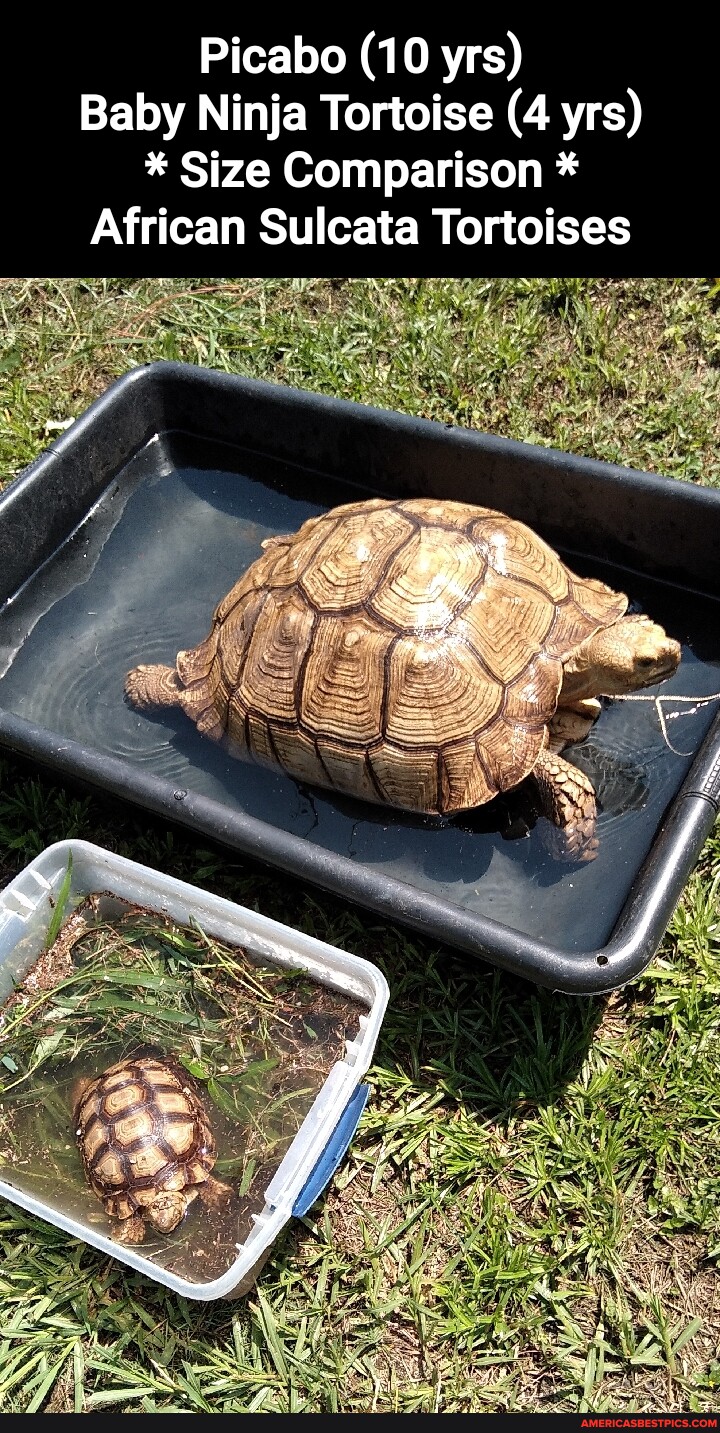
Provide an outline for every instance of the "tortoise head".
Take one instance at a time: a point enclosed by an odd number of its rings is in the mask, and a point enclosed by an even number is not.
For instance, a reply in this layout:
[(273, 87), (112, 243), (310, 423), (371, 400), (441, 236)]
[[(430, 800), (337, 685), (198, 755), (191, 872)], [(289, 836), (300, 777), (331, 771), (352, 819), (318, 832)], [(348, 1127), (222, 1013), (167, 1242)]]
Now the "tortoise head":
[(168, 1233), (175, 1229), (184, 1217), (188, 1206), (188, 1196), (181, 1191), (164, 1190), (159, 1192), (157, 1196), (145, 1211), (152, 1224), (162, 1233)]
[(567, 667), (570, 686), (574, 669), (582, 683), (586, 695), (619, 695), (662, 682), (674, 673), (680, 661), (681, 649), (679, 642), (669, 637), (662, 627), (643, 614), (626, 615), (595, 634), (583, 644)]

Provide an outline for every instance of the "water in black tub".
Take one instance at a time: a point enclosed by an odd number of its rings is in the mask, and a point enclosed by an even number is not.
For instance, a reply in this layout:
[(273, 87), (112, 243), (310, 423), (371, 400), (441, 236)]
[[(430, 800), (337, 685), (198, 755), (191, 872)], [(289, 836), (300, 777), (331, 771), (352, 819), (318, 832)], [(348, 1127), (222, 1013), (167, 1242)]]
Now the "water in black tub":
[[(717, 705), (683, 706), (668, 728), (675, 751), (665, 741), (652, 702), (607, 702), (588, 742), (569, 752), (594, 781), (600, 798), (599, 856), (584, 866), (565, 866), (548, 852), (525, 796), (506, 798), (466, 817), (442, 823), (304, 788), (286, 776), (228, 756), (175, 709), (150, 717), (134, 712), (123, 699), (124, 674), (139, 662), (174, 662), (177, 651), (205, 638), (214, 606), (261, 551), (263, 538), (298, 528), (305, 519), (329, 507), (367, 495), (352, 487), (257, 455), (178, 439), (173, 451), (159, 438), (132, 459), (91, 515), (0, 614), (0, 706), (44, 728), (172, 785), (173, 789), (209, 797), (231, 812), (244, 813), (333, 853), (566, 950), (595, 948), (607, 942), (636, 874), (711, 722)], [(623, 570), (564, 553), (572, 567), (629, 593), (633, 607), (646, 611), (683, 644), (681, 666), (660, 694), (703, 696), (720, 690), (720, 603)]]

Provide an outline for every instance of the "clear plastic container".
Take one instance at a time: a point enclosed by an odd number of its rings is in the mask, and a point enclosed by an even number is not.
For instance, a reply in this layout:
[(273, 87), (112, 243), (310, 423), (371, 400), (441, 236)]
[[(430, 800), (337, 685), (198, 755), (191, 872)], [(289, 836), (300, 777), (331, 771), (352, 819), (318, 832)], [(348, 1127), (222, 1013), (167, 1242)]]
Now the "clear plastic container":
[[(67, 912), (93, 894), (106, 893), (183, 926), (199, 926), (208, 937), (245, 950), (264, 965), (303, 972), (303, 981), (330, 988), (362, 1006), (356, 1033), (344, 1042), (343, 1057), (334, 1061), (278, 1168), (262, 1193), (264, 1204), (251, 1214), (245, 1238), (232, 1247), (236, 1255), (222, 1273), (203, 1278), (202, 1259), (197, 1268), (198, 1277), (188, 1278), (163, 1265), (162, 1239), (155, 1240), (152, 1251), (120, 1242), (107, 1231), (111, 1226), (99, 1201), (87, 1191), (87, 1215), (69, 1212), (63, 1189), (43, 1199), (12, 1182), (13, 1171), (0, 1164), (0, 1195), (185, 1296), (199, 1301), (238, 1296), (250, 1288), (285, 1223), (306, 1211), (324, 1189), (350, 1143), (369, 1093), (361, 1080), (371, 1061), (389, 993), (384, 976), (372, 963), (147, 866), (126, 859), (85, 841), (67, 840), (48, 847), (0, 893), (0, 1001), (5, 1002), (44, 949), (60, 892), (70, 870)], [(98, 1073), (110, 1063), (98, 1049)], [(68, 1141), (75, 1134), (68, 1124)]]

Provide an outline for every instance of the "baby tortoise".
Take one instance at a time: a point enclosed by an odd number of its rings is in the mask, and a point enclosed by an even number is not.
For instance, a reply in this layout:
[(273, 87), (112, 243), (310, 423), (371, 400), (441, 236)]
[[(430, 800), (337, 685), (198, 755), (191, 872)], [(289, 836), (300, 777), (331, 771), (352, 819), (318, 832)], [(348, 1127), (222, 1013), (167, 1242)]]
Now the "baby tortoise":
[(121, 1060), (94, 1079), (80, 1082), (75, 1094), (74, 1113), (76, 1136), (88, 1182), (113, 1222), (111, 1236), (125, 1244), (141, 1244), (145, 1237), (147, 1219), (161, 1233), (169, 1233), (179, 1225), (196, 1196), (206, 1204), (218, 1206), (227, 1202), (233, 1191), (210, 1174), (216, 1160), (215, 1141), (206, 1112), (186, 1073), (169, 1061), (149, 1056)]

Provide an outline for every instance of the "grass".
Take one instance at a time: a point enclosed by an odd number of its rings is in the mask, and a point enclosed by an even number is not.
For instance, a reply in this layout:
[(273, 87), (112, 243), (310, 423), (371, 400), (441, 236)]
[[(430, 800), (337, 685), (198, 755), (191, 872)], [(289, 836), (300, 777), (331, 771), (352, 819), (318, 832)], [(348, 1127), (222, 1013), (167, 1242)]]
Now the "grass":
[[(589, 1411), (716, 1410), (720, 1385), (720, 1221), (720, 829), (707, 842), (656, 958), (641, 979), (609, 997), (587, 1000), (545, 992), (416, 937), (109, 801), (65, 788), (25, 762), (4, 756), (0, 786), (0, 861), (6, 879), (53, 839), (80, 835), (194, 881), (379, 962), (392, 992), (371, 1075), (372, 1098), (350, 1151), (323, 1200), (286, 1230), (250, 1294), (237, 1303), (189, 1304), (8, 1204), (0, 1206), (0, 1409), (6, 1412)], [(720, 319), (711, 281), (687, 280), (45, 280), (3, 281), (0, 345), (0, 444), (7, 477), (25, 465), (116, 376), (133, 364), (168, 357), (248, 374), (666, 473), (687, 481), (719, 485)]]

